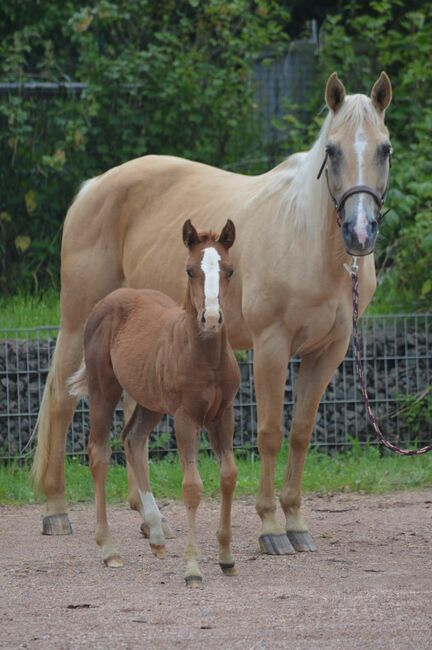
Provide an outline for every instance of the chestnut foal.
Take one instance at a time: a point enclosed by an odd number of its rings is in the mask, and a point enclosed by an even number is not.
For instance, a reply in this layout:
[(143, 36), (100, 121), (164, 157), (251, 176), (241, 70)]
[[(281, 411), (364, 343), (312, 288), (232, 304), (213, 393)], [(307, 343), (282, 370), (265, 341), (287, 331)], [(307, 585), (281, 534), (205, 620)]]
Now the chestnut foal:
[(140, 512), (148, 528), (151, 551), (161, 559), (165, 554), (165, 538), (161, 523), (162, 519), (151, 490), (147, 468), (143, 461), (146, 440), (165, 412), (173, 415), (178, 449), (184, 475), (182, 487), (188, 522), (188, 532), (185, 550), (186, 570), (185, 577), (187, 586), (199, 586), (203, 579), (198, 564), (195, 523), (197, 510), (202, 494), (202, 483), (197, 466), (200, 429), (206, 428), (213, 448), (220, 462), (221, 513), (218, 533), (220, 565), (224, 573), (235, 576), (236, 570), (231, 550), (231, 508), (237, 473), (232, 449), (233, 433), (233, 400), (240, 384), (239, 369), (233, 352), (228, 343), (222, 308), (233, 269), (227, 252), (235, 240), (235, 226), (229, 219), (219, 236), (209, 232), (198, 234), (189, 219), (183, 226), (183, 240), (189, 251), (186, 269), (188, 280), (184, 310), (163, 293), (151, 290), (117, 289), (95, 305), (86, 323), (84, 337), (84, 365), (68, 380), (72, 395), (88, 394), (90, 415), (89, 458), (95, 489), (97, 512), (96, 541), (101, 548), (105, 565), (112, 567), (122, 566), (122, 561), (113, 544), (107, 521), (105, 494), (105, 484), (110, 456), (109, 431), (113, 412), (123, 389), (136, 401), (136, 408), (121, 435), (127, 459), (135, 475), (141, 499)]

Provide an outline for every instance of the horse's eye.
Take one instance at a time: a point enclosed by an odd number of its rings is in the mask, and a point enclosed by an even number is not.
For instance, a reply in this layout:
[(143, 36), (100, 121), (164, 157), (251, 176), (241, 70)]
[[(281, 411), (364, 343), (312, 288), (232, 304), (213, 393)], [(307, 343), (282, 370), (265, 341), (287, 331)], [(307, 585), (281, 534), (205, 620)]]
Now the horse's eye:
[(393, 151), (393, 150), (390, 144), (386, 144), (382, 145), (382, 152), (384, 156), (385, 157), (389, 157), (392, 155)]
[(193, 269), (191, 268), (187, 268), (186, 271), (187, 275), (191, 278), (195, 277), (194, 276)]
[(326, 147), (326, 152), (330, 158), (335, 156), (337, 153), (337, 147), (333, 144), (329, 143)]
[(227, 271), (227, 275), (226, 273), (228, 279), (229, 279), (233, 276), (234, 272), (234, 271), (235, 270), (231, 269)]

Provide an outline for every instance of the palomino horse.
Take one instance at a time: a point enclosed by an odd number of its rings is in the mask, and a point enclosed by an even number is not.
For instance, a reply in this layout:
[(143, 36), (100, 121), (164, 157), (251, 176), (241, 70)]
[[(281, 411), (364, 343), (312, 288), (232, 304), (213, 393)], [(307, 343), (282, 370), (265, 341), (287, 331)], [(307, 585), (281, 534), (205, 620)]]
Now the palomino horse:
[(201, 499), (202, 483), (197, 466), (197, 457), (200, 428), (206, 427), (214, 450), (220, 461), (221, 513), (218, 533), (220, 565), (225, 574), (234, 575), (236, 570), (231, 551), (231, 508), (237, 473), (232, 448), (234, 424), (233, 401), (240, 383), (240, 374), (234, 354), (229, 345), (223, 315), (225, 296), (233, 270), (227, 251), (234, 243), (235, 231), (232, 221), (228, 220), (219, 237), (211, 233), (198, 234), (189, 219), (183, 226), (183, 240), (189, 251), (186, 269), (188, 276), (185, 305), (183, 310), (168, 296), (154, 290), (118, 289), (101, 300), (93, 309), (86, 324), (84, 334), (85, 363), (68, 382), (75, 397), (88, 394), (90, 411), (89, 458), (95, 488), (97, 512), (96, 541), (101, 548), (105, 565), (112, 567), (122, 566), (122, 562), (113, 544), (107, 522), (105, 498), (105, 483), (111, 451), (109, 437), (112, 415), (123, 389), (136, 401), (136, 408), (121, 434), (127, 458), (137, 483), (142, 517), (149, 530), (150, 547), (156, 556), (162, 558), (165, 554), (165, 539), (162, 527), (162, 519), (151, 491), (147, 467), (143, 460), (146, 439), (165, 413), (173, 415), (178, 449), (184, 474), (183, 495), (188, 521), (188, 536), (185, 550), (186, 568), (185, 580), (188, 586), (197, 586), (203, 581), (198, 564), (195, 528), (196, 513)]
[[(391, 83), (383, 72), (372, 88), (370, 98), (362, 94), (346, 96), (345, 89), (335, 73), (330, 76), (324, 93), (329, 111), (316, 142), (308, 152), (295, 154), (266, 174), (250, 177), (171, 157), (148, 156), (125, 163), (84, 184), (66, 217), (62, 246), (61, 330), (44, 393), (38, 424), (38, 445), (33, 472), (36, 484), (42, 487), (47, 497), (47, 516), (44, 521), (45, 532), (62, 533), (71, 531), (65, 511), (63, 458), (67, 427), (77, 402), (69, 396), (64, 382), (81, 364), (84, 322), (95, 302), (118, 286), (147, 287), (160, 290), (176, 300), (182, 299), (182, 255), (176, 241), (175, 231), (188, 216), (202, 228), (221, 228), (228, 215), (235, 219), (237, 231), (236, 246), (232, 258), (237, 270), (227, 299), (225, 315), (230, 343), (234, 349), (254, 348), (254, 373), (258, 418), (258, 443), (262, 464), (256, 507), (262, 521), (261, 550), (274, 554), (292, 553), (291, 541), (297, 550), (312, 550), (314, 545), (301, 511), (301, 482), (306, 454), (321, 396), (346, 352), (351, 334), (351, 280), (343, 267), (352, 254), (365, 256), (360, 262), (360, 313), (373, 297), (376, 283), (373, 250), (377, 232), (378, 204), (368, 192), (348, 194), (338, 217), (330, 192), (338, 201), (352, 187), (368, 186), (382, 197), (388, 184), (390, 145), (383, 115), (391, 100)], [(293, 354), (301, 357), (290, 436), (290, 453), (280, 501), (286, 522), (282, 527), (276, 516), (274, 480), (275, 459), (281, 445), (284, 391), (288, 361)], [(130, 505), (139, 504), (136, 486), (130, 485)], [(326, 157), (327, 172), (316, 178)]]

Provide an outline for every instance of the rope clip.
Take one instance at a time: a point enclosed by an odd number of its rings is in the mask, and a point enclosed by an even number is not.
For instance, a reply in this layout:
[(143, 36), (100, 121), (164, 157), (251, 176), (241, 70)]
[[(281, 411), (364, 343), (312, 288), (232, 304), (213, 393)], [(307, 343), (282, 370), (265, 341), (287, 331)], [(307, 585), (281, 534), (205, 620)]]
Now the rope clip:
[(350, 276), (355, 275), (357, 275), (359, 269), (358, 258), (357, 256), (353, 256), (351, 265), (350, 267), (347, 263), (343, 265), (345, 269)]

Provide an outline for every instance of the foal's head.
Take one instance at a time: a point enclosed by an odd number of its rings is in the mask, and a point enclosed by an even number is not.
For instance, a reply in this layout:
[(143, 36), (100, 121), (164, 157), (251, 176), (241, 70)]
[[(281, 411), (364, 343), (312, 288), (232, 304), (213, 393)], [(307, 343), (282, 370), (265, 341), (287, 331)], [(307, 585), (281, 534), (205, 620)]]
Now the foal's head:
[(328, 80), (326, 90), (326, 102), (333, 115), (330, 125), (326, 146), (326, 171), (328, 186), (341, 222), (342, 234), (346, 252), (355, 255), (367, 255), (373, 251), (378, 230), (378, 222), (388, 183), (391, 149), (388, 131), (384, 123), (384, 115), (392, 97), (391, 83), (387, 75), (383, 72), (372, 88), (370, 98), (363, 95), (346, 96), (344, 86), (335, 73)]
[(191, 301), (196, 311), (199, 328), (204, 332), (215, 333), (219, 331), (223, 323), (223, 313), (222, 308), (226, 291), (234, 270), (228, 252), (235, 239), (235, 228), (233, 223), (229, 218), (220, 235), (210, 232), (198, 233), (189, 219), (183, 225), (183, 240), (189, 251), (186, 267), (188, 278), (188, 289)]

